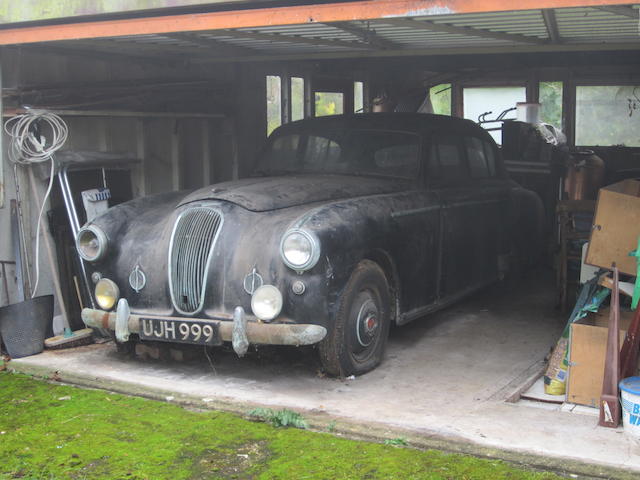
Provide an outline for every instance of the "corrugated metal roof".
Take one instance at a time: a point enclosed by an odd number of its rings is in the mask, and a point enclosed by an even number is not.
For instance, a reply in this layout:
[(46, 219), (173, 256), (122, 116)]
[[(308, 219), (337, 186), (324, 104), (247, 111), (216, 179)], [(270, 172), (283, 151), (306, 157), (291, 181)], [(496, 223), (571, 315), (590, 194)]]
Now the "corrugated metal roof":
[[(268, 59), (268, 55), (281, 56), (289, 54), (316, 53), (322, 54), (371, 51), (382, 48), (400, 51), (426, 49), (433, 53), (437, 49), (458, 50), (481, 47), (509, 47), (525, 45), (543, 45), (548, 49), (552, 44), (549, 25), (540, 9), (514, 12), (495, 12), (479, 14), (460, 14), (414, 17), (410, 20), (402, 19), (382, 19), (365, 22), (358, 21), (339, 24), (310, 24), (185, 33), (178, 38), (170, 35), (143, 35), (94, 40), (90, 43), (101, 48), (117, 47), (135, 51), (136, 47), (171, 47), (172, 51), (184, 49), (185, 55), (206, 53), (216, 59), (216, 46), (243, 48), (248, 56), (253, 50)], [(553, 11), (559, 39), (558, 50), (564, 45), (622, 44), (637, 44), (640, 50), (640, 24), (637, 17), (638, 5), (632, 7), (612, 8), (577, 8), (557, 9)], [(220, 56), (225, 56), (221, 47)]]

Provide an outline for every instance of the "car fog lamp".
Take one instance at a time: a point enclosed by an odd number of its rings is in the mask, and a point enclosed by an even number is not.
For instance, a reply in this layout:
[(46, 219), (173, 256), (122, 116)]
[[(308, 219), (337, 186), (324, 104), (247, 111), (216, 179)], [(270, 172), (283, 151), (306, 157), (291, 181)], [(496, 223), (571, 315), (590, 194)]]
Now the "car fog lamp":
[(278, 316), (281, 311), (283, 303), (283, 298), (281, 292), (274, 285), (263, 285), (255, 290), (251, 300), (251, 307), (254, 314), (259, 320), (269, 321)]
[(103, 310), (111, 310), (119, 300), (119, 288), (113, 281), (102, 277), (97, 283), (95, 289), (95, 297), (98, 304)]
[(320, 253), (319, 243), (316, 237), (310, 233), (304, 230), (292, 230), (284, 234), (281, 243), (281, 253), (283, 260), (287, 266), (297, 271), (302, 271), (311, 269), (317, 263)]
[(78, 233), (76, 237), (76, 246), (82, 258), (87, 261), (92, 262), (98, 261), (100, 259), (105, 255), (107, 248), (107, 238), (103, 231), (95, 225), (92, 225), (87, 227), (83, 227)]

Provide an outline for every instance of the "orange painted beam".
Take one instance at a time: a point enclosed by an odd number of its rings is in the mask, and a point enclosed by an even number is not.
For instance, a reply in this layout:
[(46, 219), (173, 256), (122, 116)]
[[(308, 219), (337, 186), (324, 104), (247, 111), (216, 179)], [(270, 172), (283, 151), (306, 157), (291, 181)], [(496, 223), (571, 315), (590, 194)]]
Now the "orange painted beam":
[(266, 8), (141, 18), (9, 28), (0, 30), (0, 45), (6, 45), (147, 34), (159, 34), (177, 32), (217, 30), (278, 25), (286, 25), (379, 19), (389, 17), (404, 17), (467, 13), (475, 13), (556, 8), (619, 5), (622, 0), (368, 0), (343, 3)]

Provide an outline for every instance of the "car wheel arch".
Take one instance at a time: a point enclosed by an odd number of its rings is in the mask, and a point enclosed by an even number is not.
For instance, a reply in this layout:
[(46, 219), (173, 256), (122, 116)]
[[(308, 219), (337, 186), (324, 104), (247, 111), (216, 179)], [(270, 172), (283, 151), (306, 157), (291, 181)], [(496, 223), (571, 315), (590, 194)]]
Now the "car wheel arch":
[(399, 277), (395, 263), (390, 255), (385, 250), (377, 249), (365, 253), (362, 258), (364, 260), (369, 260), (377, 264), (382, 270), (387, 280), (387, 282), (390, 288), (390, 294), (392, 301), (390, 316), (392, 322), (397, 324), (401, 310), (400, 305), (401, 307), (401, 287)]

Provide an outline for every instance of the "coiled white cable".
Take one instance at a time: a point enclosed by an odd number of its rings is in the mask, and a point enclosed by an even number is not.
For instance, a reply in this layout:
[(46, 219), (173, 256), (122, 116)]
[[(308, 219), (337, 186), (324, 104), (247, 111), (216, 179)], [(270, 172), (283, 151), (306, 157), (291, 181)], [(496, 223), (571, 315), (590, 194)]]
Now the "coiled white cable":
[[(36, 232), (36, 238), (34, 255), (35, 259), (35, 280), (31, 293), (32, 299), (36, 295), (39, 279), (39, 259), (40, 231), (45, 205), (50, 195), (53, 184), (55, 172), (55, 164), (54, 155), (64, 144), (68, 137), (68, 128), (65, 122), (58, 116), (50, 112), (35, 109), (9, 119), (4, 125), (4, 129), (11, 139), (8, 151), (9, 160), (16, 165), (30, 166), (48, 161), (51, 163), (49, 181), (46, 192), (39, 210)], [(33, 132), (40, 131), (39, 139)], [(51, 140), (47, 139), (46, 134), (51, 135)]]

